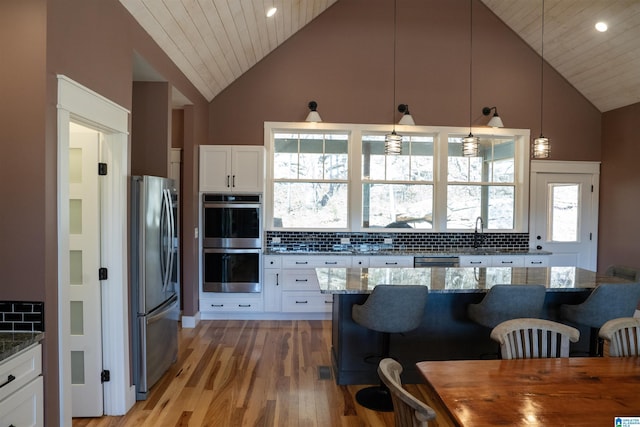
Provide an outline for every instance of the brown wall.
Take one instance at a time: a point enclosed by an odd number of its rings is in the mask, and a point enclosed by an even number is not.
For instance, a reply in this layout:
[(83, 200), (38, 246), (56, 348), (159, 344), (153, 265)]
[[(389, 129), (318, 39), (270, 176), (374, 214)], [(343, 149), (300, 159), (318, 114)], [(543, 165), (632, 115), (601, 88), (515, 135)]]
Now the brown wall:
[(640, 103), (603, 113), (602, 163), (601, 169), (599, 228), (599, 256), (598, 269), (602, 270), (612, 264), (622, 264), (640, 268), (640, 224), (637, 220), (640, 209), (640, 176), (638, 172), (638, 158), (640, 158), (640, 146), (638, 136), (638, 121), (640, 117)]
[(171, 86), (166, 82), (134, 82), (131, 115), (131, 175), (152, 175), (164, 177), (169, 177), (169, 153), (171, 146), (171, 126), (172, 122), (171, 105)]
[[(208, 105), (206, 101), (134, 20), (117, 0), (92, 1), (80, 0), (3, 0), (0, 5), (0, 91), (3, 101), (0, 106), (2, 156), (0, 154), (0, 199), (10, 201), (0, 215), (0, 233), (3, 237), (0, 247), (0, 269), (2, 276), (0, 287), (0, 300), (31, 300), (44, 301), (46, 338), (43, 344), (45, 380), (45, 417), (47, 426), (57, 426), (59, 417), (57, 322), (57, 140), (56, 117), (57, 89), (56, 74), (63, 74), (128, 109), (132, 107), (132, 57), (135, 50), (176, 88), (194, 103), (188, 130), (190, 137), (185, 140), (185, 169), (184, 192), (192, 195), (197, 189), (195, 159), (198, 145), (206, 140)], [(193, 229), (197, 223), (197, 196), (184, 200), (182, 208), (188, 238), (182, 243), (186, 263), (193, 264), (197, 258), (196, 242), (193, 238)], [(194, 314), (197, 310), (197, 275), (187, 274), (185, 282), (184, 314)], [(160, 149), (166, 150), (167, 138)]]
[[(398, 0), (398, 14), (396, 63), (396, 102), (393, 101), (393, 2), (385, 0), (340, 0), (238, 79), (210, 103), (209, 144), (263, 144), (263, 121), (303, 121), (308, 113), (307, 104), (311, 99), (319, 102), (318, 110), (325, 122), (350, 123), (391, 123), (394, 105), (407, 102), (417, 123), (423, 125), (457, 126), (469, 124), (469, 2), (462, 0)], [(531, 129), (532, 138), (540, 134), (540, 57), (494, 15), (478, 1), (474, 1), (473, 18), (473, 93), (472, 118), (474, 125), (484, 125), (489, 119), (481, 114), (482, 106), (497, 106), (506, 127)], [(553, 70), (547, 66), (544, 75), (544, 134), (552, 140), (552, 159), (571, 160), (600, 160), (600, 112)], [(571, 149), (576, 140), (580, 142), (581, 150)], [(401, 118), (396, 111), (395, 120)]]

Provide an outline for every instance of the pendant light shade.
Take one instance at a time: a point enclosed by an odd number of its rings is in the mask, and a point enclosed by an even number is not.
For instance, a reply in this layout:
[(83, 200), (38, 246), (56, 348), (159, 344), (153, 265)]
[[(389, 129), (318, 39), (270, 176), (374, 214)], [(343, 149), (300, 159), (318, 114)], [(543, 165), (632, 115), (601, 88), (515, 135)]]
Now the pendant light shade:
[(462, 152), (463, 156), (468, 157), (477, 157), (479, 152), (479, 138), (470, 133), (468, 136), (462, 139)]
[(390, 155), (397, 155), (401, 154), (402, 144), (402, 136), (397, 134), (394, 129), (390, 134), (385, 134), (385, 154)]
[(540, 136), (533, 141), (532, 148), (532, 157), (536, 159), (542, 159), (550, 157), (550, 142), (548, 138), (543, 136), (543, 108), (544, 92), (543, 88), (544, 78), (544, 17), (545, 11), (544, 0), (542, 0), (541, 36), (541, 67), (540, 74), (541, 78), (540, 87)]

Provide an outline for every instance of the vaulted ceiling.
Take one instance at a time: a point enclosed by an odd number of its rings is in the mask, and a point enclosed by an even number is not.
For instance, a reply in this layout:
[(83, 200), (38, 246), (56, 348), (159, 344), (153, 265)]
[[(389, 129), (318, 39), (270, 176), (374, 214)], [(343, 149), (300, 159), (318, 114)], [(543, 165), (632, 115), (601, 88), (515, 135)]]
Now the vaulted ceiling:
[[(209, 101), (250, 68), (338, 0), (119, 0)], [(542, 0), (480, 0), (539, 54), (544, 46), (544, 59), (602, 112), (640, 102), (640, 0), (544, 0), (544, 44), (542, 44)], [(594, 25), (600, 21), (607, 22), (609, 29), (602, 33), (595, 30)], [(271, 19), (265, 15), (273, 3), (279, 8)]]

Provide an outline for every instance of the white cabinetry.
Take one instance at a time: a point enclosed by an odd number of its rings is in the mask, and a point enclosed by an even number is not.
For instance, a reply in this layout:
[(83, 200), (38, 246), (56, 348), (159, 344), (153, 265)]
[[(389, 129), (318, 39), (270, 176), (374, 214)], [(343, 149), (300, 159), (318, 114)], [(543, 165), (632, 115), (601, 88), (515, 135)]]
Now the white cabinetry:
[(199, 170), (199, 191), (204, 192), (262, 192), (264, 179), (264, 146), (227, 146), (201, 145), (200, 149)]
[(43, 390), (41, 345), (37, 344), (11, 357), (0, 363), (0, 426), (44, 426), (43, 413)]
[[(414, 256), (369, 256), (368, 267), (373, 268), (394, 268), (409, 267), (413, 267), (414, 261)], [(359, 267), (359, 266), (354, 264), (354, 267)]]
[(200, 308), (203, 319), (208, 319), (207, 314), (220, 313), (254, 313), (263, 311), (263, 306), (262, 293), (215, 293), (214, 296), (205, 296), (200, 299)]
[(544, 267), (548, 266), (548, 255), (517, 255), (501, 254), (499, 255), (461, 255), (459, 258), (459, 263), (460, 267)]

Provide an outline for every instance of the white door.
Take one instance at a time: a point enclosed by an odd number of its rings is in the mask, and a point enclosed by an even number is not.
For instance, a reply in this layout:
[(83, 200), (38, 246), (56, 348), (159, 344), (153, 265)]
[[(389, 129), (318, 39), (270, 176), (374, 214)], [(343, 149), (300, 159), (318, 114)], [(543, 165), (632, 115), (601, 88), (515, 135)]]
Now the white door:
[(535, 171), (532, 164), (532, 190), (530, 242), (533, 248), (551, 252), (550, 266), (575, 266), (595, 271), (597, 267), (597, 222), (598, 186), (599, 174), (586, 173)]
[(98, 167), (101, 133), (78, 124), (70, 123), (69, 158), (69, 231), (70, 310), (72, 409), (72, 417), (94, 417), (103, 415), (103, 390), (101, 378), (102, 364), (101, 294), (99, 275), (100, 261), (100, 195), (98, 177)]

